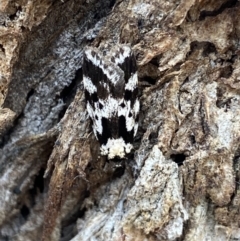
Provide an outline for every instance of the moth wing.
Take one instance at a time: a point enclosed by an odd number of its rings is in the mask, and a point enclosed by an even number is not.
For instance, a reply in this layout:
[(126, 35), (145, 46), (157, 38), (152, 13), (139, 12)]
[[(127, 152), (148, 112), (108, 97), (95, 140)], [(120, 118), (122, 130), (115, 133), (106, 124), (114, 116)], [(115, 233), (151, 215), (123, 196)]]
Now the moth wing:
[(83, 62), (83, 81), (85, 92), (85, 96), (87, 104), (87, 109), (90, 116), (93, 122), (93, 127), (94, 133), (97, 138), (101, 144), (106, 144), (108, 139), (117, 137), (119, 135), (117, 119), (118, 119), (118, 108), (119, 100), (123, 98), (125, 90), (124, 78), (124, 74), (122, 70), (107, 59), (96, 49), (91, 47), (88, 47), (85, 52)]
[[(120, 104), (119, 109), (119, 114), (120, 120), (119, 126), (123, 126), (120, 131), (124, 135), (124, 139), (130, 142), (134, 141), (132, 136), (135, 136), (138, 128), (138, 121), (139, 111), (140, 105), (138, 99), (138, 85), (137, 66), (135, 57), (131, 48), (127, 45), (117, 45), (108, 57), (110, 60), (112, 62), (121, 68), (124, 72), (125, 88), (123, 103)], [(124, 125), (127, 128), (123, 128)]]

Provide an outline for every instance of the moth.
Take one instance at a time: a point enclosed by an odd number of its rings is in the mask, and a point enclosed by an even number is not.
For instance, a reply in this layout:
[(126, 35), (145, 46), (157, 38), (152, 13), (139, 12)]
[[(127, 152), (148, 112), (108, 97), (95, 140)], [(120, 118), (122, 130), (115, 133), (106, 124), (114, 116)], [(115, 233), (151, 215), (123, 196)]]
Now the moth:
[(136, 60), (132, 51), (128, 45), (117, 45), (104, 55), (99, 49), (92, 47), (87, 47), (84, 54), (83, 61), (83, 83), (85, 92), (86, 106), (87, 111), (92, 121), (92, 126), (95, 136), (100, 144), (100, 153), (110, 159), (120, 159), (125, 158), (126, 154), (130, 153), (133, 147), (133, 139), (137, 132), (138, 126), (139, 108), (140, 106), (138, 98), (138, 81)]

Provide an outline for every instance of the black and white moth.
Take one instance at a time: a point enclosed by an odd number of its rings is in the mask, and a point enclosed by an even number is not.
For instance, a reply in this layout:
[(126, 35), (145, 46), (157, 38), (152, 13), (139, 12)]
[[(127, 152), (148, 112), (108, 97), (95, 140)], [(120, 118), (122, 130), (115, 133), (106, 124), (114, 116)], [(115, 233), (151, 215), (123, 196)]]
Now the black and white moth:
[(113, 48), (107, 54), (103, 55), (97, 48), (89, 47), (85, 50), (83, 62), (83, 82), (85, 91), (86, 107), (89, 115), (93, 123), (93, 131), (100, 144), (100, 151), (101, 155), (106, 155), (109, 159), (124, 158), (127, 153), (130, 153), (133, 147), (133, 139), (136, 134), (138, 127), (139, 101), (137, 96), (138, 92), (138, 82), (136, 61), (131, 48), (127, 45), (118, 45)]

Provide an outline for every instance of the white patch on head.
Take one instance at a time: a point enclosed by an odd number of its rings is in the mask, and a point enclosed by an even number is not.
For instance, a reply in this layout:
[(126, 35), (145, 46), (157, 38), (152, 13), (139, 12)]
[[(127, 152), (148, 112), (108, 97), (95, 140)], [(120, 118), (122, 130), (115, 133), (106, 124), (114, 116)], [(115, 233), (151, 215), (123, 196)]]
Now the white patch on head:
[(108, 139), (108, 141), (106, 145), (102, 145), (100, 149), (101, 153), (101, 155), (107, 155), (108, 157), (108, 159), (112, 159), (115, 157), (124, 158), (125, 154), (130, 152), (131, 151), (133, 147), (132, 144), (126, 144), (122, 138), (121, 136), (120, 138), (116, 139)]
[(90, 94), (94, 94), (92, 93), (97, 92), (97, 89), (95, 85), (94, 85), (89, 77), (83, 76), (83, 81), (84, 87)]

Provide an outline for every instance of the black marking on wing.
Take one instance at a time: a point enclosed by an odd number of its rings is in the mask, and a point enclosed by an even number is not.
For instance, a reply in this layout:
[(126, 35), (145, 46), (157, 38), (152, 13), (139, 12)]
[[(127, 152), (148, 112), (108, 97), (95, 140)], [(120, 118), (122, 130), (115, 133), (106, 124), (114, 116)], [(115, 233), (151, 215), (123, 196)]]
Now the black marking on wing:
[[(120, 77), (125, 75), (124, 74), (120, 68), (119, 68), (99, 54), (93, 47), (91, 51), (92, 55), (96, 57), (100, 61), (102, 66), (95, 65), (90, 59), (88, 59), (86, 53), (84, 56), (83, 67), (82, 65), (83, 71), (83, 75), (91, 79), (93, 84), (96, 86), (97, 90), (97, 94), (98, 98), (103, 100), (109, 97), (109, 96), (111, 92), (112, 97), (117, 98), (119, 98), (123, 96), (124, 92), (124, 83), (121, 77), (118, 82), (114, 85), (109, 79), (105, 73), (104, 74), (103, 68), (107, 70), (109, 69), (109, 73), (113, 75), (113, 74), (117, 73)], [(92, 97), (90, 97), (89, 100), (92, 101)]]
[(133, 128), (131, 131), (127, 131), (126, 124), (126, 118), (124, 116), (120, 116), (119, 119), (118, 124), (119, 124), (118, 126), (119, 130), (118, 130), (120, 135), (126, 143), (131, 143), (133, 142), (134, 130)]
[(111, 138), (111, 130), (110, 121), (108, 119), (104, 118), (102, 118), (102, 122), (103, 132), (101, 136), (98, 132), (97, 135), (97, 137), (100, 143), (102, 144), (106, 144), (109, 138)]
[[(137, 71), (137, 65), (135, 57), (132, 51), (129, 52), (131, 53), (127, 56), (125, 58), (123, 62), (124, 63), (118, 63), (118, 66), (123, 70), (124, 74), (125, 85), (126, 84), (127, 84), (129, 80)], [(136, 85), (136, 87), (133, 91), (127, 90), (125, 90), (124, 99), (127, 101), (131, 100), (131, 106), (132, 108), (138, 95), (138, 88)], [(110, 58), (110, 59), (114, 64), (117, 58), (118, 59), (121, 57), (119, 56), (123, 54), (121, 47), (119, 47), (115, 49)]]

